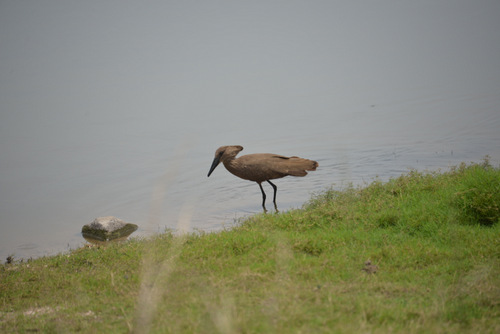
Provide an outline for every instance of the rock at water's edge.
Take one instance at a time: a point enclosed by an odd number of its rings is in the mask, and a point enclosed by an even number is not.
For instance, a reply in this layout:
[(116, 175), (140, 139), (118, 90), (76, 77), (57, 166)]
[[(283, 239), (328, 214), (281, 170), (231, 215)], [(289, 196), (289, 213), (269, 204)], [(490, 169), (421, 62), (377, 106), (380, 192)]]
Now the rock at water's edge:
[(138, 226), (134, 224), (127, 223), (115, 217), (111, 216), (101, 217), (95, 219), (92, 223), (84, 225), (82, 229), (82, 234), (85, 239), (89, 241), (95, 241), (93, 240), (104, 242), (119, 239), (123, 240), (127, 238), (132, 233), (137, 230)]

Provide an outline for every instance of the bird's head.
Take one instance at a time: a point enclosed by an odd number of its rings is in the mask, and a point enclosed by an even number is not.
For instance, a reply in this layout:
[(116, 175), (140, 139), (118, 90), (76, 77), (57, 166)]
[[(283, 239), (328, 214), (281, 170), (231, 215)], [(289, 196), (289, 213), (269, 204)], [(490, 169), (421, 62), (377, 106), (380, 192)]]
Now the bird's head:
[(223, 162), (229, 160), (234, 159), (238, 153), (242, 150), (243, 150), (243, 147), (239, 145), (233, 145), (229, 146), (224, 146), (220, 147), (216, 150), (214, 159), (207, 176), (209, 177), (213, 171), (219, 164), (221, 162)]

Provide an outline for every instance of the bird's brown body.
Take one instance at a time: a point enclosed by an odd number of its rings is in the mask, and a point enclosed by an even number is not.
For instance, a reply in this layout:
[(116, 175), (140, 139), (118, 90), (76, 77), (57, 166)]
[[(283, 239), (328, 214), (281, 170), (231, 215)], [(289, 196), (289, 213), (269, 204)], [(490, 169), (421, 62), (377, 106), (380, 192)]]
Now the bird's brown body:
[(270, 183), (274, 190), (274, 204), (276, 209), (276, 196), (277, 188), (270, 180), (284, 177), (289, 175), (294, 176), (303, 176), (307, 175), (307, 171), (314, 171), (318, 166), (318, 162), (297, 157), (288, 157), (275, 154), (263, 153), (245, 155), (238, 158), (235, 157), (244, 147), (235, 144), (234, 146), (222, 146), (216, 151), (214, 160), (208, 175), (208, 177), (221, 161), (228, 171), (237, 176), (243, 179), (256, 182), (259, 184), (263, 197), (263, 201), (262, 205), (265, 210), (265, 202), (266, 196), (261, 185), (262, 182), (266, 181)]

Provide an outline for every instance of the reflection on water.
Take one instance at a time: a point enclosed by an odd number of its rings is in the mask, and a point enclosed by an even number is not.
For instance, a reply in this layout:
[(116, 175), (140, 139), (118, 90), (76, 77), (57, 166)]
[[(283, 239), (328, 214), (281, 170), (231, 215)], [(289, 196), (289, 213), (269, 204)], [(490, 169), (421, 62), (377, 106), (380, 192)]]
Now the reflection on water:
[(128, 239), (129, 236), (128, 235), (124, 237), (116, 238), (112, 240), (109, 240), (105, 241), (87, 237), (84, 235), (83, 234), (83, 238), (89, 243), (100, 246), (105, 246), (115, 242), (122, 242)]
[[(351, 183), (358, 185), (370, 182), (376, 177), (386, 180), (412, 169), (446, 169), (463, 161), (479, 161), (487, 154), (491, 156), (493, 165), (500, 161), (500, 113), (492, 106), (499, 103), (495, 94), (462, 99), (448, 96), (435, 99), (423, 98), (394, 103), (358, 105), (354, 102), (345, 105), (345, 112), (312, 111), (307, 114), (285, 115), (281, 112), (270, 113), (264, 122), (248, 119), (243, 125), (235, 115), (218, 115), (217, 119), (206, 119), (206, 110), (199, 110), (200, 115), (187, 114), (157, 114), (150, 117), (117, 119), (114, 124), (91, 117), (64, 115), (55, 124), (45, 123), (24, 132), (8, 131), (0, 134), (2, 155), (0, 206), (1, 218), (0, 259), (12, 254), (17, 258), (52, 254), (80, 246), (83, 238), (77, 233), (83, 225), (97, 217), (113, 215), (140, 226), (137, 235), (142, 236), (176, 228), (179, 215), (186, 207), (191, 209), (191, 230), (212, 231), (231, 227), (242, 217), (262, 212), (260, 191), (257, 183), (241, 180), (219, 167), (208, 179), (206, 175), (216, 149), (223, 145), (242, 145), (245, 149), (239, 154), (258, 153), (274, 153), (290, 156), (294, 155), (318, 161), (320, 167), (305, 178), (292, 177), (276, 180), (278, 208), (283, 211), (299, 207), (315, 193), (331, 187), (342, 188)], [(263, 183), (266, 193), (272, 194), (272, 187)], [(60, 132), (61, 127), (74, 130)]]

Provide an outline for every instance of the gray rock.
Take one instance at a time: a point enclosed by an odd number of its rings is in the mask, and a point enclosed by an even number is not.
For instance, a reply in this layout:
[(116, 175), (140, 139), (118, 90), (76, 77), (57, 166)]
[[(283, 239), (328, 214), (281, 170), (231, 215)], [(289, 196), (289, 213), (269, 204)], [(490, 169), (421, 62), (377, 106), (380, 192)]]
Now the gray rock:
[(105, 242), (115, 240), (123, 240), (127, 238), (132, 233), (137, 230), (138, 226), (134, 224), (127, 223), (115, 217), (111, 216), (101, 217), (95, 219), (92, 223), (84, 225), (82, 229), (82, 234), (84, 238), (88, 241), (93, 242)]

